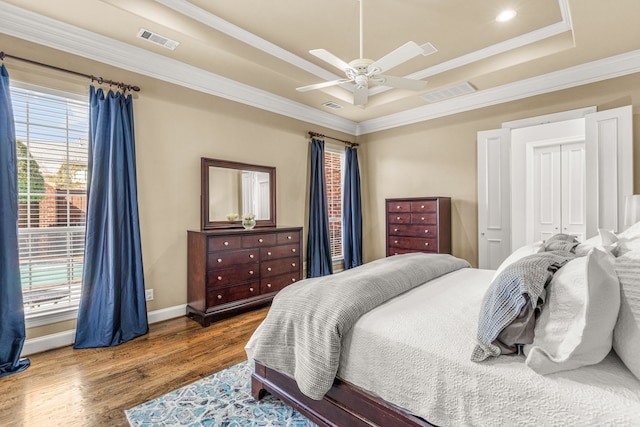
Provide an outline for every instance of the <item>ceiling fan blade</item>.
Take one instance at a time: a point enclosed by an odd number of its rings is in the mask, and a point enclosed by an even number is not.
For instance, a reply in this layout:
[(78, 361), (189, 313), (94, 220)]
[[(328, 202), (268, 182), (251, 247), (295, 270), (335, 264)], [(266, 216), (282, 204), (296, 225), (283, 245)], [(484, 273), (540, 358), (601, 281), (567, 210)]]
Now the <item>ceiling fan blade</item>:
[(296, 88), (296, 90), (300, 92), (304, 92), (319, 89), (333, 86), (352, 81), (349, 79), (337, 79), (339, 80), (335, 80), (314, 84)]
[(354, 99), (353, 104), (356, 105), (363, 105), (367, 104), (368, 100), (368, 87), (365, 85), (356, 85), (356, 86), (354, 90)]
[(409, 41), (403, 45), (376, 61), (368, 67), (369, 73), (370, 75), (374, 75), (385, 72), (398, 65), (416, 56), (424, 53), (423, 48), (413, 41)]
[(333, 54), (324, 49), (315, 49), (309, 51), (309, 53), (337, 68), (344, 72), (348, 69), (353, 69), (350, 65)]
[(417, 91), (422, 90), (426, 86), (427, 82), (420, 80), (416, 80), (407, 78), (384, 75), (376, 75), (372, 80), (380, 85), (394, 87), (394, 88), (410, 90)]

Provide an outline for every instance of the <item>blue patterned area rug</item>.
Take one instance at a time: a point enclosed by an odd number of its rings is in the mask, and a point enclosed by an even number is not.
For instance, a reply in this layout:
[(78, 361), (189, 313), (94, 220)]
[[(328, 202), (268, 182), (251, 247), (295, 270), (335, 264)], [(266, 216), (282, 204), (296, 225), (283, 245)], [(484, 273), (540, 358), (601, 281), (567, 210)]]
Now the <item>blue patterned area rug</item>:
[(253, 368), (253, 363), (245, 361), (160, 397), (125, 411), (128, 420), (131, 426), (138, 427), (163, 426), (222, 426), (226, 427), (263, 426), (311, 427), (316, 425), (301, 414), (272, 395), (268, 395), (260, 401), (256, 401), (251, 397), (250, 378)]

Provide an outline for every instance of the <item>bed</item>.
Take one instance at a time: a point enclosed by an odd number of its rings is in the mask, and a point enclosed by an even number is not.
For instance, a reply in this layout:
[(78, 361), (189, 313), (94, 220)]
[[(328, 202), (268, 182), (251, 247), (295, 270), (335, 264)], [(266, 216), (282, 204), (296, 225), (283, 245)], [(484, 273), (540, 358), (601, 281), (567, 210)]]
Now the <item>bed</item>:
[[(602, 360), (576, 369), (570, 366), (553, 373), (540, 374), (534, 370), (524, 354), (502, 355), (479, 362), (471, 361), (471, 355), (478, 343), (478, 321), (485, 296), (498, 272), (464, 267), (443, 274), (392, 297), (363, 314), (341, 335), (337, 369), (332, 387), (320, 399), (296, 380), (297, 372), (288, 372), (272, 360), (265, 362), (259, 350), (261, 341), (269, 339), (261, 325), (247, 345), (247, 353), (256, 363), (251, 385), (254, 398), (259, 399), (267, 392), (278, 396), (320, 425), (352, 426), (365, 425), (393, 426), (468, 425), (640, 425), (640, 381), (629, 368), (636, 369), (638, 329), (637, 312), (631, 312), (631, 324), (624, 327), (626, 336), (617, 340), (626, 345), (633, 340), (630, 354), (628, 346), (619, 350), (628, 363), (608, 344), (598, 343), (599, 349), (583, 349), (588, 358), (604, 351)], [(639, 301), (640, 251), (627, 241), (627, 248), (615, 254), (623, 256), (610, 262), (633, 289), (622, 292), (622, 300), (616, 309), (614, 324), (620, 324), (618, 313), (629, 309), (629, 299), (635, 310)], [(598, 253), (591, 247), (603, 245), (604, 239), (600, 238), (580, 245), (573, 270), (567, 268), (563, 276), (556, 272), (559, 281), (584, 270), (594, 283), (590, 261)], [(561, 286), (551, 281), (548, 311), (550, 313)], [(505, 262), (515, 262), (540, 248), (523, 248), (518, 256)], [(569, 362), (554, 360), (552, 370)], [(571, 340), (563, 338), (559, 349), (564, 345)], [(598, 326), (608, 322), (598, 318)], [(535, 333), (544, 336), (537, 328)]]

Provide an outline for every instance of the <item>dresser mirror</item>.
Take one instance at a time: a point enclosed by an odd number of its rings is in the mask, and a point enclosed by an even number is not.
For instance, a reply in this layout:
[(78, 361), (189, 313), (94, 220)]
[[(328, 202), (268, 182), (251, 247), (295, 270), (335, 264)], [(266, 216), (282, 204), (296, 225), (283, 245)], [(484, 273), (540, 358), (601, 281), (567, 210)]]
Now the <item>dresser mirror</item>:
[(206, 158), (201, 158), (201, 225), (203, 230), (221, 228), (242, 228), (242, 219), (244, 215), (253, 215), (256, 222), (255, 227), (275, 227), (276, 223), (275, 192), (275, 167), (256, 165)]

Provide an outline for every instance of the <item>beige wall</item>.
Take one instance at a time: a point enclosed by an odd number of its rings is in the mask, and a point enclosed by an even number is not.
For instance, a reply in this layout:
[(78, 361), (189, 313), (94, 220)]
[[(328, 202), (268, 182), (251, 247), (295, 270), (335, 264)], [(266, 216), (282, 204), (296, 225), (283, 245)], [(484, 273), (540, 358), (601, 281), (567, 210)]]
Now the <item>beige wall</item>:
[(364, 224), (364, 260), (369, 261), (385, 256), (385, 233), (384, 198), (430, 196), (450, 196), (452, 200), (452, 253), (463, 258), (477, 266), (477, 170), (476, 131), (500, 128), (503, 122), (595, 105), (601, 110), (627, 105), (634, 105), (634, 185), (637, 192), (640, 187), (640, 74), (629, 76), (566, 90), (403, 127), (374, 133), (360, 137), (363, 174)]
[[(186, 270), (187, 261), (186, 244), (187, 230), (198, 230), (200, 226), (200, 157), (207, 157), (276, 167), (276, 191), (277, 221), (279, 226), (305, 226), (307, 215), (307, 187), (309, 147), (307, 132), (311, 130), (353, 140), (352, 136), (156, 80), (57, 52), (1, 35), (0, 44), (7, 53), (140, 86), (142, 90), (134, 95), (138, 193), (145, 286), (154, 289), (154, 300), (148, 303), (149, 312), (187, 303)], [(88, 95), (88, 80), (31, 66), (7, 59), (5, 63), (12, 80), (45, 85)], [(71, 321), (28, 329), (27, 339), (72, 329), (75, 323)]]
[[(136, 94), (134, 104), (138, 185), (143, 257), (146, 287), (154, 289), (154, 300), (148, 303), (149, 312), (186, 303), (186, 230), (200, 228), (200, 157), (206, 157), (273, 166), (277, 169), (277, 219), (280, 226), (306, 226), (309, 146), (306, 131), (313, 130), (353, 141), (352, 136), (204, 94), (8, 37), (0, 35), (0, 45), (8, 53), (67, 68), (141, 86), (142, 91)], [(453, 253), (477, 265), (476, 131), (498, 127), (505, 121), (593, 105), (605, 109), (630, 104), (640, 106), (640, 76), (630, 76), (556, 93), (359, 137), (359, 155), (362, 179), (364, 223), (364, 260), (370, 261), (384, 256), (385, 228), (383, 211), (385, 198), (435, 195), (452, 197)], [(6, 64), (13, 81), (24, 81), (87, 94), (88, 81), (6, 59)], [(72, 321), (27, 330), (28, 339), (74, 328)], [(634, 115), (636, 165), (640, 165), (638, 144), (640, 127), (637, 110)], [(637, 189), (640, 174), (636, 173), (635, 184)]]

